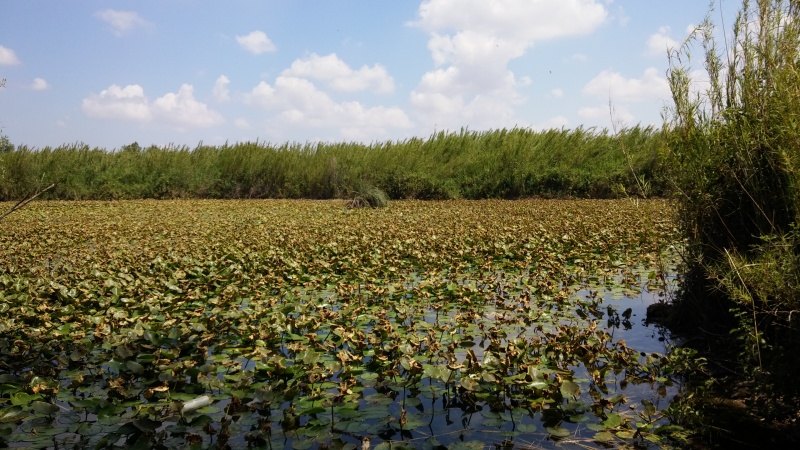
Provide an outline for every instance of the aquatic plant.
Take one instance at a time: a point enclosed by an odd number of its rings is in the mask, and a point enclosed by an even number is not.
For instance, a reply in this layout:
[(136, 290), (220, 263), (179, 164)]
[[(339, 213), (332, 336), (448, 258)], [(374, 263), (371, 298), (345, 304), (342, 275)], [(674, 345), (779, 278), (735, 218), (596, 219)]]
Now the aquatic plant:
[(128, 446), (213, 446), (292, 448), (358, 445), (366, 437), (374, 448), (425, 447), (473, 448), (488, 443), (511, 446), (575, 443), (614, 446), (681, 443), (688, 432), (665, 418), (666, 405), (681, 383), (673, 361), (666, 354), (638, 349), (624, 338), (626, 328), (640, 326), (634, 312), (642, 291), (662, 292), (656, 261), (671, 255), (663, 243), (672, 242), (676, 227), (663, 213), (672, 207), (665, 201), (564, 201), (394, 202), (387, 208), (348, 210), (338, 201), (180, 201), (36, 202), (8, 217), (0, 229), (0, 442), (10, 445), (112, 448)]

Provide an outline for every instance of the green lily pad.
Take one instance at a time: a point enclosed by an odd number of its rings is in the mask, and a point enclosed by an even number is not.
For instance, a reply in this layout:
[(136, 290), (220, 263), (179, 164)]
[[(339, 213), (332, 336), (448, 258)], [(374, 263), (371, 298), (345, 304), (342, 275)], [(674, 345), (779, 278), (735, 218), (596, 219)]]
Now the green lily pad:
[(39, 394), (35, 394), (31, 395), (24, 392), (18, 392), (10, 396), (12, 406), (13, 405), (20, 406), (24, 406), (29, 404), (34, 401), (42, 399), (42, 396)]
[(597, 433), (593, 436), (593, 441), (605, 442), (609, 442), (615, 440), (615, 436), (611, 433), (606, 431), (602, 431)]
[(0, 423), (9, 423), (18, 421), (27, 416), (27, 412), (20, 406), (12, 406), (0, 410)]
[(41, 414), (50, 415), (54, 414), (60, 411), (60, 408), (56, 405), (50, 403), (39, 401), (34, 401), (30, 403), (30, 407), (37, 413)]
[(572, 432), (566, 428), (559, 426), (553, 427), (546, 427), (546, 430), (550, 436), (557, 438), (565, 438), (570, 436)]

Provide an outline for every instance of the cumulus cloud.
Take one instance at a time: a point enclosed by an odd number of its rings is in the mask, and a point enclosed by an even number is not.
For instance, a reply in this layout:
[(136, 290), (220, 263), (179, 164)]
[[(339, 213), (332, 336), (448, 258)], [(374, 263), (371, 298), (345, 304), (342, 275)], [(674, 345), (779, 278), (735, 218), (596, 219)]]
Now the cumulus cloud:
[(606, 19), (608, 13), (605, 7), (595, 0), (555, 0), (545, 1), (515, 0), (498, 0), (491, 2), (480, 0), (426, 0), (420, 5), (418, 13), (419, 19), (411, 24), (429, 31), (458, 30), (470, 30), (480, 34), (496, 36), (514, 41), (529, 42), (590, 33)]
[(21, 63), (17, 56), (15, 52), (11, 49), (0, 45), (0, 65), (16, 65)]
[(41, 91), (46, 90), (50, 88), (50, 86), (47, 82), (47, 81), (42, 78), (38, 77), (36, 77), (30, 86), (32, 90)]
[(614, 102), (636, 102), (661, 99), (665, 100), (670, 97), (670, 90), (666, 78), (660, 75), (656, 68), (647, 68), (641, 78), (626, 78), (617, 72), (604, 70), (587, 83), (582, 90), (584, 94), (606, 101), (610, 100)]
[(222, 123), (224, 120), (220, 114), (208, 108), (208, 106), (196, 100), (193, 94), (193, 86), (188, 84), (183, 84), (177, 93), (168, 93), (154, 101), (152, 108), (155, 115), (179, 127), (208, 127)]
[(542, 130), (559, 129), (564, 128), (568, 126), (570, 122), (566, 117), (560, 115), (558, 116), (552, 117), (540, 123), (535, 124), (531, 127), (536, 130)]
[(313, 52), (308, 58), (295, 60), (289, 69), (284, 71), (282, 75), (315, 79), (324, 81), (333, 89), (338, 91), (349, 92), (368, 90), (378, 93), (388, 93), (394, 91), (394, 80), (382, 65), (376, 64), (371, 67), (365, 65), (355, 71), (334, 53), (322, 57)]
[[(615, 104), (612, 111), (608, 105), (593, 107), (583, 107), (578, 110), (578, 116), (582, 118), (586, 123), (605, 126), (612, 125), (623, 125), (633, 122), (635, 119), (634, 115), (630, 112), (626, 105), (619, 105)], [(612, 118), (615, 124), (611, 124)]]
[(236, 118), (234, 122), (234, 126), (239, 129), (246, 130), (248, 130), (252, 128), (252, 126), (248, 120), (244, 118)]
[(107, 23), (111, 28), (114, 34), (118, 36), (123, 36), (137, 27), (150, 26), (150, 23), (142, 18), (138, 13), (131, 11), (124, 11), (109, 9), (96, 12), (93, 16)]
[(115, 84), (97, 94), (93, 94), (83, 100), (82, 108), (85, 114), (90, 117), (103, 119), (145, 122), (152, 118), (152, 113), (147, 99), (141, 86), (137, 84), (124, 86), (124, 88)]
[(176, 93), (168, 93), (158, 98), (151, 103), (145, 95), (142, 87), (138, 84), (123, 86), (113, 85), (97, 94), (93, 94), (83, 100), (82, 109), (87, 116), (102, 119), (140, 122), (144, 123), (154, 119), (171, 124), (179, 128), (206, 127), (224, 122), (222, 116), (194, 98), (192, 86), (184, 83)]
[(345, 138), (357, 138), (379, 134), (385, 134), (389, 129), (409, 128), (413, 125), (403, 110), (395, 107), (367, 107), (356, 101), (344, 102), (336, 102), (326, 93), (320, 90), (309, 80), (295, 76), (281, 75), (275, 81), (274, 86), (262, 81), (245, 96), (245, 102), (275, 112), (277, 120), (286, 125), (292, 126), (318, 128), (336, 128)]
[(513, 115), (515, 105), (522, 101), (517, 89), (530, 81), (526, 78), (518, 78), (508, 67), (508, 62), (521, 56), (535, 44), (548, 40), (591, 33), (607, 19), (608, 13), (604, 5), (597, 0), (560, 0), (556, 1), (500, 0), (489, 2), (482, 0), (425, 0), (419, 7), (417, 20), (409, 24), (429, 32), (428, 47), (436, 68), (423, 75), (417, 87), (411, 94), (410, 101), (423, 121), (433, 121), (446, 127), (458, 127), (466, 125), (477, 127), (507, 126)]
[(563, 90), (559, 88), (555, 88), (550, 90), (549, 95), (550, 98), (562, 98), (564, 94)]
[(588, 61), (588, 57), (584, 54), (580, 53), (575, 53), (568, 58), (567, 61), (572, 62), (574, 62), (583, 63)]
[(678, 42), (673, 39), (669, 36), (670, 28), (665, 26), (666, 27), (660, 27), (658, 31), (650, 36), (647, 41), (645, 54), (649, 56), (665, 56), (667, 52), (678, 46)]
[(230, 96), (228, 86), (230, 82), (229, 78), (225, 75), (221, 75), (216, 81), (212, 90), (212, 95), (215, 100), (219, 102), (226, 102), (230, 100)]
[(276, 47), (269, 38), (263, 31), (257, 30), (243, 36), (236, 36), (236, 40), (243, 49), (256, 55), (268, 52), (272, 52), (276, 50)]

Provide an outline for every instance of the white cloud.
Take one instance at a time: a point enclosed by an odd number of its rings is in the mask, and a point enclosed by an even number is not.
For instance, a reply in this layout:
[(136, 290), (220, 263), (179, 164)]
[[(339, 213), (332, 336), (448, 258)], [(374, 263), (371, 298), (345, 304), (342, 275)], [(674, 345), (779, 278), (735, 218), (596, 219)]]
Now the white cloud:
[(566, 117), (560, 115), (548, 119), (543, 122), (533, 125), (532, 128), (536, 130), (545, 130), (566, 128), (570, 122)]
[(367, 107), (356, 101), (336, 103), (327, 93), (320, 90), (309, 80), (289, 75), (281, 75), (275, 80), (274, 87), (263, 81), (245, 95), (245, 102), (275, 112), (277, 120), (285, 125), (306, 128), (337, 128), (340, 134), (349, 139), (357, 135), (373, 136), (387, 133), (391, 129), (408, 129), (413, 125), (403, 110), (395, 107)]
[(641, 78), (626, 78), (616, 72), (604, 70), (586, 84), (583, 89), (583, 93), (606, 101), (610, 100), (614, 102), (636, 102), (661, 99), (665, 100), (671, 97), (668, 83), (665, 77), (660, 76), (656, 68), (647, 68)]
[(603, 117), (610, 117), (609, 111), (608, 107), (581, 107), (578, 111), (578, 116), (585, 119), (597, 119)]
[(467, 126), (484, 128), (507, 126), (514, 116), (514, 107), (523, 100), (517, 89), (531, 82), (527, 77), (518, 78), (508, 67), (508, 62), (521, 56), (536, 43), (563, 37), (590, 34), (607, 19), (608, 13), (603, 3), (593, 0), (532, 1), (528, 0), (424, 0), (418, 9), (418, 20), (410, 24), (429, 32), (428, 48), (437, 67), (423, 75), (417, 87), (410, 95), (410, 102), (422, 121), (437, 123), (437, 128)]
[(100, 94), (93, 94), (83, 100), (82, 109), (89, 117), (114, 120), (125, 120), (143, 122), (150, 120), (152, 115), (148, 101), (144, 94), (143, 88), (137, 84), (132, 85), (128, 85), (122, 88), (117, 85), (112, 85), (107, 89), (100, 92)]
[(257, 55), (268, 52), (272, 52), (276, 50), (275, 46), (266, 34), (261, 31), (257, 30), (243, 36), (236, 36), (236, 40), (242, 48), (249, 52)]
[(11, 49), (0, 45), (0, 65), (14, 65), (21, 64), (15, 52)]
[(108, 9), (107, 10), (99, 11), (94, 14), (94, 16), (110, 25), (115, 35), (122, 36), (126, 34), (137, 27), (144, 26), (150, 26), (150, 23), (140, 17), (138, 13), (131, 11), (124, 11)]
[(481, 129), (508, 127), (513, 120), (514, 112), (513, 107), (519, 100), (496, 95), (481, 95), (467, 96), (459, 94), (448, 94), (432, 91), (416, 90), (411, 93), (410, 102), (415, 109), (415, 113), (421, 123), (434, 126), (438, 129), (458, 129), (465, 126)]
[(159, 122), (169, 123), (181, 129), (192, 127), (207, 127), (224, 122), (222, 116), (194, 98), (192, 85), (183, 84), (177, 93), (168, 93), (151, 103), (145, 95), (142, 87), (136, 83), (122, 88), (117, 85), (113, 85), (97, 94), (93, 94), (83, 100), (82, 109), (87, 116), (101, 119), (131, 121), (144, 123), (158, 118)]
[(234, 122), (234, 126), (239, 129), (246, 130), (248, 130), (252, 128), (251, 124), (250, 123), (247, 119), (243, 118), (236, 118)]
[(552, 98), (562, 98), (564, 94), (563, 90), (559, 88), (553, 88), (549, 93), (549, 97)]
[(565, 60), (568, 62), (572, 62), (583, 63), (587, 61), (588, 61), (588, 57), (584, 54), (580, 53), (575, 53), (567, 59)]
[(614, 14), (614, 18), (621, 26), (625, 27), (630, 21), (630, 16), (626, 12), (622, 6), (618, 6)]
[(46, 90), (50, 88), (50, 85), (42, 78), (38, 77), (36, 78), (35, 78), (30, 86), (32, 90), (41, 91)]
[(370, 90), (377, 93), (386, 93), (394, 91), (394, 81), (383, 66), (376, 64), (371, 67), (365, 65), (355, 71), (334, 53), (326, 56), (322, 56), (312, 53), (308, 58), (295, 60), (289, 69), (284, 71), (283, 75), (315, 79), (325, 81), (333, 89), (338, 91), (351, 92), (366, 90)]
[(154, 101), (152, 109), (155, 114), (161, 119), (165, 120), (179, 127), (207, 127), (219, 124), (225, 122), (220, 114), (210, 109), (203, 103), (197, 101), (193, 95), (193, 86), (188, 84), (182, 84), (177, 93), (168, 93)]
[(490, 2), (483, 0), (427, 0), (422, 2), (418, 10), (419, 20), (411, 24), (431, 32), (450, 30), (470, 30), (478, 34), (489, 35), (518, 42), (533, 42), (567, 36), (589, 34), (609, 16), (606, 8), (595, 0), (568, 0), (546, 1), (516, 0), (497, 0)]
[(229, 78), (225, 75), (221, 75), (216, 81), (212, 90), (212, 95), (215, 100), (219, 102), (226, 102), (230, 100), (230, 96), (228, 86), (230, 82)]
[(677, 42), (669, 36), (670, 28), (665, 26), (658, 29), (658, 31), (650, 36), (647, 41), (647, 48), (645, 54), (649, 56), (666, 56), (668, 51), (670, 51), (678, 46)]
[[(635, 117), (628, 109), (626, 105), (620, 104), (613, 104), (613, 114), (608, 105), (593, 107), (581, 107), (578, 111), (578, 116), (582, 118), (587, 125), (594, 125), (609, 128), (615, 126), (620, 128), (635, 121)], [(614, 123), (612, 125), (612, 116)]]

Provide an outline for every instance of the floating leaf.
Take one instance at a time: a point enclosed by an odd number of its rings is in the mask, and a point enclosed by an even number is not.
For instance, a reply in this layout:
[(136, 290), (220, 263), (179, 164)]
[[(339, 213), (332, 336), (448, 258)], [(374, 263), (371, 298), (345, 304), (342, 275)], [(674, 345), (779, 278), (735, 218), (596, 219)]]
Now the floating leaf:
[(58, 406), (50, 403), (39, 401), (32, 401), (29, 406), (36, 412), (40, 414), (51, 415), (61, 410)]
[(6, 423), (15, 422), (25, 417), (27, 414), (21, 406), (12, 406), (0, 410), (0, 423)]
[(132, 372), (136, 374), (140, 374), (144, 372), (144, 366), (134, 361), (127, 361), (126, 363), (126, 367)]
[(563, 380), (560, 387), (560, 391), (563, 396), (568, 397), (576, 398), (580, 396), (580, 386), (572, 381), (570, 380)]
[(563, 438), (568, 437), (572, 434), (568, 429), (560, 426), (553, 427), (546, 427), (546, 430), (550, 436), (557, 438)]
[(10, 396), (11, 402), (12, 405), (23, 406), (27, 405), (33, 401), (42, 399), (42, 396), (38, 394), (31, 395), (24, 392), (18, 392)]
[(464, 442), (457, 442), (449, 446), (448, 445), (448, 450), (481, 450), (485, 448), (485, 443), (478, 441), (466, 441)]
[(616, 438), (615, 437), (612, 433), (606, 431), (602, 431), (597, 433), (593, 436), (593, 440), (595, 441), (604, 442), (608, 442), (612, 441)]
[(615, 413), (611, 413), (607, 415), (607, 419), (603, 422), (603, 425), (608, 428), (615, 428), (621, 425), (622, 423), (622, 417)]

